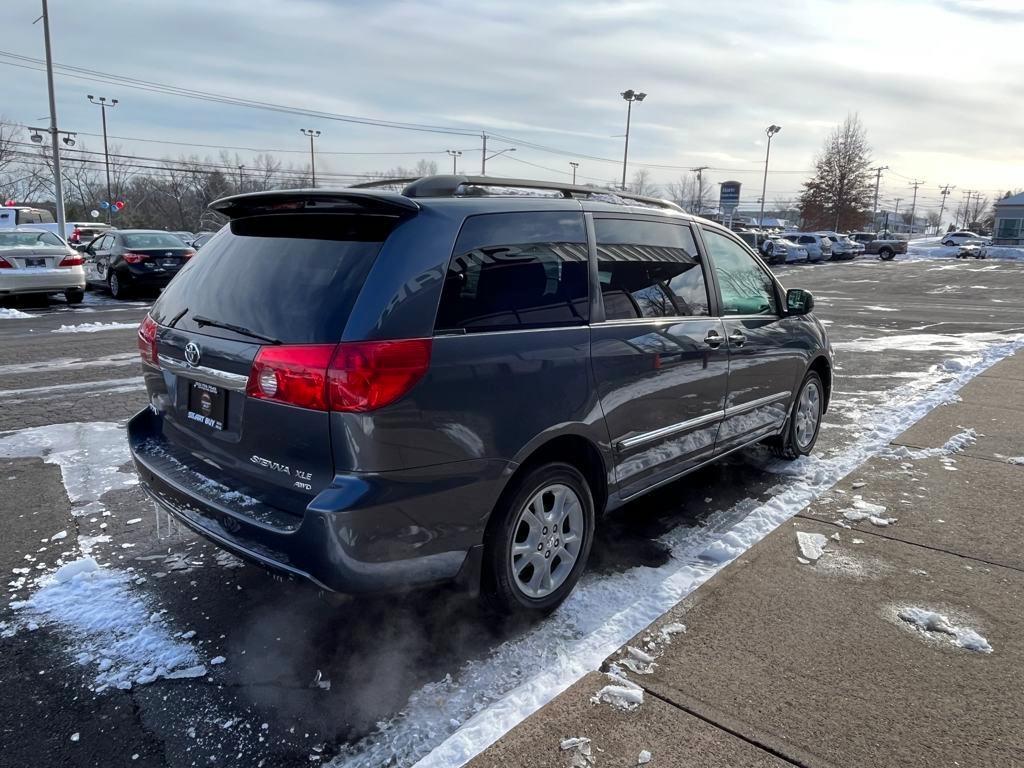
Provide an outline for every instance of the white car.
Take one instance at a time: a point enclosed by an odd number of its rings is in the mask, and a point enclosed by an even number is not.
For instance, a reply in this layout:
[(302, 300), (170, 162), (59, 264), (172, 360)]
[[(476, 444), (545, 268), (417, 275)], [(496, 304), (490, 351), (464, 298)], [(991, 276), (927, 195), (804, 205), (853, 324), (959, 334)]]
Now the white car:
[(772, 265), (785, 263), (808, 262), (808, 249), (780, 235), (769, 235), (761, 245), (760, 250), (766, 261)]
[(84, 259), (82, 254), (70, 247), (53, 232), (43, 230), (18, 228), (0, 231), (0, 297), (30, 294), (50, 294), (63, 293), (69, 305), (80, 303), (84, 297), (85, 284)]
[(815, 262), (829, 259), (832, 255), (832, 245), (831, 241), (828, 237), (815, 233), (793, 232), (787, 232), (782, 234), (783, 238), (793, 241), (799, 246), (807, 250), (809, 262)]
[(956, 231), (943, 236), (941, 243), (944, 246), (961, 246), (971, 242), (978, 244), (989, 242), (988, 238), (973, 232), (967, 231)]
[(860, 246), (847, 235), (843, 235), (833, 231), (823, 231), (818, 234), (828, 238), (832, 244), (832, 249), (831, 260), (836, 261), (840, 261), (853, 259), (865, 250)]

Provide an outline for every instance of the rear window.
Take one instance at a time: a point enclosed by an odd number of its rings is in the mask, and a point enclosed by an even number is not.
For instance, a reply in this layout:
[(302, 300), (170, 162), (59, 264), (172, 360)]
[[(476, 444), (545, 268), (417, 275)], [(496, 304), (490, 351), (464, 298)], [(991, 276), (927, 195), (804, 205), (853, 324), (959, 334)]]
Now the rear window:
[(462, 228), (447, 272), (436, 323), (437, 331), (481, 332), (585, 324), (588, 317), (587, 245), (582, 213), (569, 212), (495, 213), (470, 217)]
[(7, 233), (0, 233), (0, 248), (30, 247), (49, 246), (60, 246), (64, 244), (57, 236), (52, 233), (46, 232), (11, 232)]
[(184, 242), (178, 237), (171, 233), (139, 233), (137, 234), (127, 234), (123, 235), (123, 241), (125, 246), (129, 248), (181, 248), (186, 247)]
[(174, 327), (206, 334), (236, 337), (232, 331), (196, 325), (192, 318), (199, 316), (240, 327), (288, 343), (325, 343), (339, 341), (355, 301), (376, 256), (397, 220), (393, 217), (322, 214), (279, 214), (235, 220), (188, 262), (168, 286), (150, 311), (155, 321), (166, 326), (179, 316)]

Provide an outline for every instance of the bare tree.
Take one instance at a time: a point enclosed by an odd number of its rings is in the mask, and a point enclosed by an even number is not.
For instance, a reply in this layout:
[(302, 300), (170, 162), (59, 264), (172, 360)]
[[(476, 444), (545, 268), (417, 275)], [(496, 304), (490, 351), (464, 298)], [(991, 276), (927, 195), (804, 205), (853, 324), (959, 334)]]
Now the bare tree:
[(838, 231), (859, 228), (870, 215), (874, 188), (870, 170), (871, 154), (866, 132), (857, 115), (852, 114), (827, 137), (821, 153), (816, 157), (814, 176), (805, 183), (800, 199), (801, 216), (811, 228), (830, 228)]
[(638, 169), (634, 174), (632, 180), (627, 186), (628, 191), (634, 194), (649, 196), (657, 196), (660, 191), (658, 186), (651, 181), (650, 172), (646, 169)]
[(680, 176), (677, 181), (669, 183), (666, 187), (668, 198), (690, 212), (699, 214), (708, 207), (710, 195), (710, 186), (704, 183), (700, 175), (690, 172)]

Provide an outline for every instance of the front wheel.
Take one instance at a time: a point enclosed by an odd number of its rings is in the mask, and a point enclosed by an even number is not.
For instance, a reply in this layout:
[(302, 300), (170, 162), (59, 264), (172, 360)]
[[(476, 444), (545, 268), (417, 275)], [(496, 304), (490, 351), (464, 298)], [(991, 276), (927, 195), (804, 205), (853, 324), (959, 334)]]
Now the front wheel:
[(888, 248), (882, 248), (879, 252), (879, 256), (881, 260), (888, 261), (893, 259), (895, 254), (893, 250)]
[(525, 613), (545, 614), (555, 609), (570, 593), (582, 574), (592, 546), (595, 524), (595, 508), (591, 490), (580, 472), (568, 463), (549, 463), (533, 469), (517, 480), (495, 508), (485, 542), (482, 582), (482, 597), (491, 608), (502, 614)]
[(790, 415), (783, 433), (771, 441), (771, 446), (776, 454), (782, 458), (793, 460), (811, 452), (818, 437), (824, 407), (824, 390), (820, 376), (814, 371), (809, 371), (803, 381), (793, 404)]

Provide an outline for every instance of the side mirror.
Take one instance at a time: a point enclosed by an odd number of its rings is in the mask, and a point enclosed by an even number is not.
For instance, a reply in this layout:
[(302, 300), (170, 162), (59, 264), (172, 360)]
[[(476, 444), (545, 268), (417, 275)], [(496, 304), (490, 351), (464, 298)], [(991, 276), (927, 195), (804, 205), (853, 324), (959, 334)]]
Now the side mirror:
[(813, 296), (809, 291), (801, 289), (788, 289), (786, 295), (787, 311), (789, 315), (805, 315), (813, 311), (814, 307), (814, 300)]

